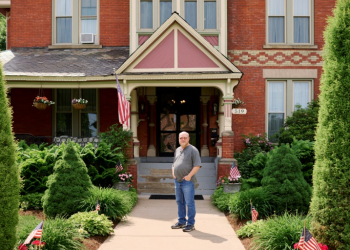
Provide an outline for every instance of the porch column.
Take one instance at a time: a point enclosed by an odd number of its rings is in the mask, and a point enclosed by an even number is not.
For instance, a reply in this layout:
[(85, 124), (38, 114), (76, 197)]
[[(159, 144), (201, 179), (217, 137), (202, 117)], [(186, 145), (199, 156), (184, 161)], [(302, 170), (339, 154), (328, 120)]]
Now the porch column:
[(207, 142), (207, 134), (208, 120), (207, 116), (208, 110), (207, 106), (209, 99), (210, 101), (210, 96), (200, 96), (200, 101), (202, 102), (203, 110), (203, 125), (202, 123), (203, 129), (203, 145), (201, 149), (201, 156), (204, 157), (208, 157), (209, 155), (209, 150)]
[(147, 96), (147, 100), (149, 101), (150, 107), (149, 123), (150, 141), (147, 152), (147, 156), (154, 157), (156, 156), (156, 149), (154, 145), (154, 129), (155, 125), (154, 116), (155, 110), (154, 105), (157, 100), (157, 96)]
[(139, 119), (138, 108), (138, 102), (137, 93), (135, 89), (131, 91), (131, 119), (130, 124), (131, 130), (133, 134), (133, 141), (134, 153), (134, 157), (139, 157), (139, 151), (140, 143), (138, 139), (137, 132), (137, 128)]
[(234, 134), (232, 130), (232, 98), (234, 97), (223, 97), (224, 111), (224, 130), (221, 134), (222, 136), (222, 158), (233, 158), (234, 144), (234, 139), (233, 141)]
[(224, 130), (224, 123), (225, 119), (224, 114), (224, 107), (223, 96), (224, 95), (220, 94), (219, 101), (218, 119), (217, 121), (219, 129), (219, 139), (216, 144), (217, 150), (217, 157), (222, 157), (222, 133)]

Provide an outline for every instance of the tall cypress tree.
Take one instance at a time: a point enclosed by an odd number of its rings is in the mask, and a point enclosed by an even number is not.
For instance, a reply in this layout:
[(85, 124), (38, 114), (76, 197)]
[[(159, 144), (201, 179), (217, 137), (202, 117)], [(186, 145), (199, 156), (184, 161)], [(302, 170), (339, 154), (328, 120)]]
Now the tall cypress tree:
[(314, 190), (311, 205), (311, 210), (313, 217), (312, 232), (318, 241), (328, 245), (330, 249), (345, 250), (350, 249), (350, 143), (350, 31), (350, 0), (338, 0), (334, 12), (334, 16), (328, 19), (328, 25), (324, 33), (325, 43), (323, 57), (324, 61), (321, 85), (319, 121), (316, 133), (315, 154), (316, 159), (313, 176)]
[(62, 159), (56, 162), (54, 169), (54, 173), (50, 175), (47, 184), (48, 188), (45, 192), (43, 199), (43, 203), (44, 213), (50, 217), (54, 217), (57, 215), (71, 215), (75, 213), (79, 210), (79, 201), (88, 195), (88, 189), (92, 187), (92, 183), (88, 174), (87, 168), (84, 162), (76, 151), (73, 142), (68, 142), (67, 146), (64, 149)]
[(12, 131), (12, 110), (10, 107), (5, 86), (4, 77), (2, 73), (2, 66), (0, 62), (0, 229), (1, 249), (8, 250), (12, 250), (16, 242), (16, 226), (18, 222), (19, 191), (20, 191), (18, 167), (15, 160), (16, 148)]

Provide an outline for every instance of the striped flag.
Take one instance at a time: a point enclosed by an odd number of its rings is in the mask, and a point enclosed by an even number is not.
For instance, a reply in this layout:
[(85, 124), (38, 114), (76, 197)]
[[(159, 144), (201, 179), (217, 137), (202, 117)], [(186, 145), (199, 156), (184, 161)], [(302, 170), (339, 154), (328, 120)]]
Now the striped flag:
[(235, 162), (233, 162), (230, 170), (230, 177), (234, 179), (238, 179), (242, 176), (241, 175), (239, 171), (237, 166), (235, 166)]
[(130, 103), (126, 100), (125, 96), (122, 91), (117, 75), (118, 74), (115, 74), (116, 78), (118, 94), (118, 116), (119, 122), (120, 124), (124, 124), (128, 127), (129, 127), (130, 109)]
[(30, 243), (33, 238), (38, 238), (40, 239), (42, 235), (43, 224), (43, 220), (42, 222), (40, 222), (36, 228), (32, 231), (26, 239), (23, 244), (26, 245)]
[(321, 248), (319, 246), (319, 245), (315, 239), (308, 230), (304, 227), (303, 231), (298, 244), (298, 249), (303, 250), (321, 250)]
[(96, 210), (94, 211), (99, 211), (100, 209), (100, 205), (98, 199), (96, 205)]
[(116, 170), (116, 172), (119, 172), (123, 170), (123, 167), (121, 163), (120, 162), (118, 166), (118, 164), (115, 166)]
[(251, 206), (252, 220), (252, 222), (256, 222), (258, 217), (258, 213), (254, 207), (255, 206)]

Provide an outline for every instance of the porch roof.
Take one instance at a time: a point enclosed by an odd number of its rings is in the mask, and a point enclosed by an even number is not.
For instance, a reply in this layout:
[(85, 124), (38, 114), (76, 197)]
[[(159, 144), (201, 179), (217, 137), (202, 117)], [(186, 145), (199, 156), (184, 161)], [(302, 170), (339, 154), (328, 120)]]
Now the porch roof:
[(129, 47), (106, 47), (99, 49), (66, 49), (50, 50), (47, 48), (18, 48), (4, 51), (0, 53), (0, 59), (3, 65), (5, 76), (55, 76), (62, 77), (66, 76), (70, 77), (72, 76), (77, 77), (81, 76), (85, 77), (92, 76), (110, 76), (114, 74), (113, 69), (114, 68), (118, 69), (129, 56)]

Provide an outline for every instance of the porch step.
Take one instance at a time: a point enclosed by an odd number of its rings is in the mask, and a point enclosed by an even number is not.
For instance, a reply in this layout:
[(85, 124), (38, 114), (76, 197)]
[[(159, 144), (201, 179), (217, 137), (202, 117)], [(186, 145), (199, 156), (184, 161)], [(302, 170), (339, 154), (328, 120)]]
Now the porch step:
[[(172, 163), (166, 162), (159, 162), (153, 163), (140, 161), (138, 168), (138, 193), (143, 194), (175, 194), (174, 185), (174, 181), (172, 175)], [(195, 193), (203, 195), (212, 195), (216, 187), (216, 170), (215, 165), (212, 161), (211, 163), (202, 163), (202, 168), (196, 173), (197, 183)]]

